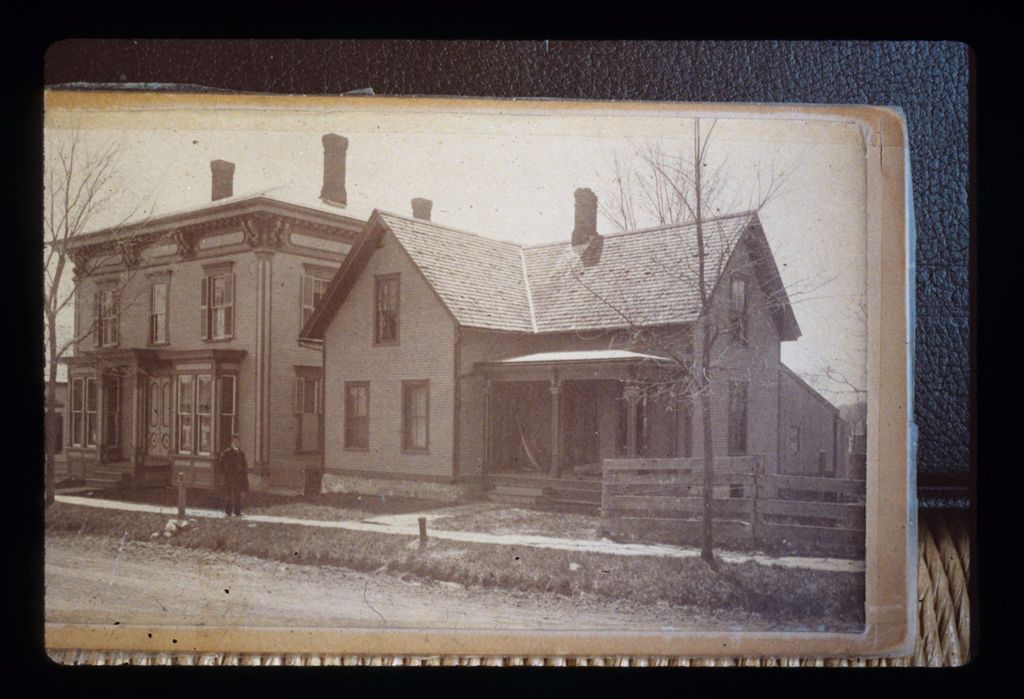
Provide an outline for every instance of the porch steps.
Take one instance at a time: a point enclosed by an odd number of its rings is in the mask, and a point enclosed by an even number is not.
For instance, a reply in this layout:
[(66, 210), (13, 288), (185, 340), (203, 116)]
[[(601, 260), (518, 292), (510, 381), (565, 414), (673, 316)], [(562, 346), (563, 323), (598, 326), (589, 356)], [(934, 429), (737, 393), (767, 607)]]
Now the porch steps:
[(85, 483), (87, 487), (98, 489), (112, 488), (120, 486), (124, 480), (124, 473), (120, 470), (116, 468), (107, 468), (99, 466), (87, 468)]
[(555, 478), (543, 476), (532, 477), (496, 475), (490, 478), (491, 488), (487, 496), (491, 501), (550, 510), (598, 515), (600, 511), (601, 499), (601, 481), (596, 479)]

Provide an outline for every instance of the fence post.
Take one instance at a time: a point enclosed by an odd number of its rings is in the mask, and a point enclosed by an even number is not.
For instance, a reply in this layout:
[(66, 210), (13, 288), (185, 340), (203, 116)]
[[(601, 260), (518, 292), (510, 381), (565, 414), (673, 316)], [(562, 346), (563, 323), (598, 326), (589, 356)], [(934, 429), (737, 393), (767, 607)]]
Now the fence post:
[(179, 470), (178, 475), (178, 520), (184, 520), (186, 516), (186, 487), (184, 475), (184, 470)]
[(426, 517), (421, 516), (418, 517), (419, 531), (419, 547), (422, 548), (426, 546), (427, 542)]

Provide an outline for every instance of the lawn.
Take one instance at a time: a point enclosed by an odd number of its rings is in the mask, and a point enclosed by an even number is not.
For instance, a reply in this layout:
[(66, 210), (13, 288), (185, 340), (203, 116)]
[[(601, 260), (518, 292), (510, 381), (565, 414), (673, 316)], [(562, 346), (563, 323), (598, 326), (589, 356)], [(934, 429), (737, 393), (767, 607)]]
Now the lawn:
[[(415, 537), (236, 520), (199, 518), (196, 526), (164, 541), (169, 546), (233, 552), (271, 560), (314, 565), (334, 565), (356, 570), (493, 588), (573, 596), (584, 593), (648, 604), (663, 603), (694, 606), (703, 610), (740, 610), (775, 620), (780, 629), (857, 631), (863, 624), (864, 574), (815, 571), (765, 566), (752, 562), (739, 564), (719, 563), (717, 569), (708, 568), (699, 558), (682, 559), (581, 552), (432, 540), (425, 549), (418, 548)], [(96, 535), (146, 541), (167, 522), (167, 516), (150, 513), (118, 511), (56, 503), (47, 510), (47, 531)]]
[(580, 514), (546, 512), (512, 507), (505, 505), (494, 504), (489, 506), (482, 506), (466, 512), (440, 517), (433, 521), (431, 526), (436, 529), (452, 531), (469, 531), (494, 534), (536, 535), (585, 540), (600, 540), (600, 517)]

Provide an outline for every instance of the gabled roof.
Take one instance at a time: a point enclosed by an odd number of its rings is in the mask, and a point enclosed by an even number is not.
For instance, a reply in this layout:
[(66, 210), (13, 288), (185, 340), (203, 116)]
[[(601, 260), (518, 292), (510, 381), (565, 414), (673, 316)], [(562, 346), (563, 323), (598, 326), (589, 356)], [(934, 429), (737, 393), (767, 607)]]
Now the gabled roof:
[[(584, 252), (576, 251), (569, 241), (528, 247), (485, 237), (432, 222), (378, 211), (371, 216), (357, 245), (345, 261), (302, 333), (302, 337), (319, 338), (350, 289), (356, 277), (385, 231), (390, 231), (460, 326), (526, 333), (588, 331), (638, 326), (690, 323), (702, 312), (698, 290), (696, 224), (678, 224), (603, 236)], [(755, 212), (746, 212), (705, 221), (703, 226), (708, 280), (715, 284), (740, 240), (745, 240), (759, 262), (755, 267), (767, 294), (779, 301), (776, 319), (783, 339), (795, 339), (800, 334)]]

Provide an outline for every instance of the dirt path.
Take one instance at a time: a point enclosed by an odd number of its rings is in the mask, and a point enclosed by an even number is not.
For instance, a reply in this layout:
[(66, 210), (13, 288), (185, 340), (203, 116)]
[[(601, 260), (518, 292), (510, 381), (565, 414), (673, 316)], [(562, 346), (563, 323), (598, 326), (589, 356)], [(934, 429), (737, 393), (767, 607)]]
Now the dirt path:
[(406, 581), (384, 574), (362, 574), (334, 567), (281, 564), (236, 554), (194, 550), (159, 543), (122, 541), (100, 537), (48, 534), (46, 541), (46, 620), (52, 623), (230, 625), (333, 627), (496, 629), (678, 629), (771, 630), (773, 624), (755, 615), (736, 613), (724, 618), (670, 605), (644, 605), (600, 599), (465, 588), (452, 583)]

